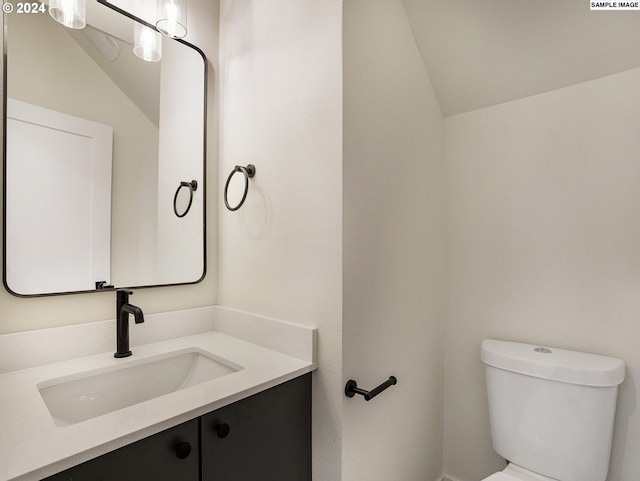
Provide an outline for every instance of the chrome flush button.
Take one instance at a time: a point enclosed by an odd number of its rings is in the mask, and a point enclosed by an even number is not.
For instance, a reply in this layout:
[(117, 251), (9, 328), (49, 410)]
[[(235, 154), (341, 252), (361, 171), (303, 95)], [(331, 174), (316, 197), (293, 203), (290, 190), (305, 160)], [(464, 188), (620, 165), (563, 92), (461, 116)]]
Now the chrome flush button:
[(533, 349), (535, 350), (534, 351), (538, 353), (549, 354), (553, 353), (552, 352), (550, 349), (542, 347), (537, 347)]

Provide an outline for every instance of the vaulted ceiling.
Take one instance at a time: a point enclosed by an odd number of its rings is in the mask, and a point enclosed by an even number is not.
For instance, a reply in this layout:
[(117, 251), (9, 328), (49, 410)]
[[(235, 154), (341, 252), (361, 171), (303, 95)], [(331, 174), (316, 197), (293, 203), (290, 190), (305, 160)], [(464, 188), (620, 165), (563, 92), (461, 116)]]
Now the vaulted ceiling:
[[(159, 126), (160, 70), (160, 63), (142, 61), (133, 54), (133, 21), (126, 17), (94, 1), (87, 2), (87, 27), (80, 30), (64, 29), (82, 48), (85, 52), (154, 125)], [(105, 42), (111, 46), (117, 44), (115, 58), (107, 58), (101, 48)]]
[(590, 0), (403, 0), (408, 18), (444, 115), (452, 115), (569, 86), (638, 67), (640, 63), (640, 11), (590, 11)]

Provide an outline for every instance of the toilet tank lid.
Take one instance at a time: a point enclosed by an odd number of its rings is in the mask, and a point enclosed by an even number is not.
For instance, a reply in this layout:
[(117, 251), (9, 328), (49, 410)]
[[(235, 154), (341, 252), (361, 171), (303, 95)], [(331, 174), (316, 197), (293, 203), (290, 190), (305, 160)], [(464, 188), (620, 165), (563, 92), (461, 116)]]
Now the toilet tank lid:
[(485, 339), (481, 346), (481, 359), (485, 364), (501, 369), (540, 378), (580, 385), (600, 387), (616, 386), (624, 380), (625, 372), (625, 365), (623, 361), (617, 358), (522, 343)]

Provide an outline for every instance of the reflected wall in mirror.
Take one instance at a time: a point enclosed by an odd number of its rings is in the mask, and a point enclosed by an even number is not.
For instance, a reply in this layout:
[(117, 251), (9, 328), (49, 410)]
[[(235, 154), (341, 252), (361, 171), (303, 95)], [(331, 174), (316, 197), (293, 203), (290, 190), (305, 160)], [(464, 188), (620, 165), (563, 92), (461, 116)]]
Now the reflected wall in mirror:
[[(6, 289), (17, 295), (37, 295), (92, 291), (98, 288), (155, 286), (199, 282), (205, 274), (205, 140), (206, 60), (201, 52), (190, 44), (161, 36), (161, 60), (148, 62), (134, 54), (134, 19), (99, 2), (89, 1), (87, 5), (87, 26), (81, 30), (68, 29), (54, 21), (48, 13), (5, 15), (5, 60), (4, 251), (3, 278)], [(174, 194), (183, 181), (198, 181), (188, 214), (180, 218), (174, 213)]]

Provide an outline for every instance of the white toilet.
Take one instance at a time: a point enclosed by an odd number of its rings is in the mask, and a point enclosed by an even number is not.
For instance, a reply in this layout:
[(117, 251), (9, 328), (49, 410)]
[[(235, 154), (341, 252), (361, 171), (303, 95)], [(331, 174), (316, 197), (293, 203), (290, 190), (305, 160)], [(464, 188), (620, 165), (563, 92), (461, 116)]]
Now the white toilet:
[(538, 347), (533, 345), (493, 340), (483, 340), (481, 348), (481, 358), (485, 366), (493, 447), (509, 463), (504, 470), (488, 477), (483, 481), (605, 481), (608, 472), (618, 388), (625, 376), (625, 364), (620, 359), (559, 349)]

